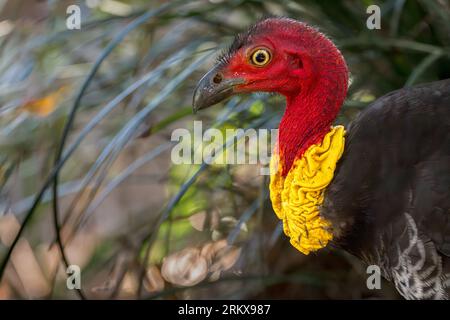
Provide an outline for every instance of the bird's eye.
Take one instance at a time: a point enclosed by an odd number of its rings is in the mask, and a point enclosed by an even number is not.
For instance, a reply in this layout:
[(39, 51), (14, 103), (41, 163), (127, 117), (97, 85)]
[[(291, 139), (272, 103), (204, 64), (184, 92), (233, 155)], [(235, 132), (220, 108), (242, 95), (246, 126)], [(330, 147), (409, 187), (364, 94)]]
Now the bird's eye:
[(251, 60), (252, 64), (253, 64), (260, 67), (264, 66), (270, 61), (271, 57), (271, 56), (270, 52), (266, 49), (258, 49), (254, 51), (251, 56)]

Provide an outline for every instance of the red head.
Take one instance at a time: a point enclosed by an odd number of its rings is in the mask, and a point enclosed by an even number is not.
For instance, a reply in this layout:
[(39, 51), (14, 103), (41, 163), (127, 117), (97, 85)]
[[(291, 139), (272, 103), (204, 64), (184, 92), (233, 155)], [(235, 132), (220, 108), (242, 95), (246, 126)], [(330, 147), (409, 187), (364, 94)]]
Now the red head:
[(208, 107), (236, 93), (255, 92), (275, 92), (284, 95), (287, 101), (287, 107), (279, 128), (279, 145), (283, 167), (283, 173), (287, 174), (295, 158), (300, 155), (311, 145), (321, 140), (337, 115), (347, 92), (348, 72), (345, 62), (339, 51), (331, 41), (315, 29), (303, 23), (288, 18), (271, 18), (258, 22), (245, 33), (237, 36), (229, 50), (214, 68), (203, 77), (194, 94), (194, 110)]

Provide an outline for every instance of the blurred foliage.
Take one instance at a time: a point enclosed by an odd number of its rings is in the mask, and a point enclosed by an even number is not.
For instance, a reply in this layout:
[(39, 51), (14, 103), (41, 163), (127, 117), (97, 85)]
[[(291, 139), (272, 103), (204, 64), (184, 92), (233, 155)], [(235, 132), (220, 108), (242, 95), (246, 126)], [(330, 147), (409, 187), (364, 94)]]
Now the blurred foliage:
[[(262, 95), (236, 97), (223, 105), (193, 116), (190, 111), (193, 89), (200, 76), (212, 66), (218, 51), (229, 45), (235, 34), (262, 17), (272, 15), (292, 17), (312, 24), (331, 37), (342, 51), (351, 70), (351, 87), (338, 122), (346, 123), (371, 101), (388, 92), (401, 87), (450, 77), (450, 4), (443, 0), (333, 1), (201, 0), (195, 1), (117, 0), (61, 1), (2, 0), (0, 4), (0, 207), (0, 255), (7, 263), (0, 287), (0, 297), (41, 298), (50, 297), (75, 298), (75, 293), (65, 289), (65, 273), (57, 243), (64, 247), (66, 262), (80, 265), (83, 270), (83, 297), (95, 298), (396, 298), (396, 294), (389, 283), (383, 283), (383, 289), (375, 292), (365, 289), (365, 267), (354, 258), (337, 250), (321, 252), (305, 258), (289, 245), (270, 206), (267, 191), (267, 177), (260, 176), (257, 165), (172, 165), (170, 159), (170, 133), (177, 128), (192, 128), (194, 120), (202, 120), (204, 128), (276, 128), (282, 113), (283, 100), (279, 97)], [(65, 23), (67, 5), (80, 4), (82, 16), (81, 30), (66, 30)], [(372, 4), (380, 5), (382, 13), (381, 31), (366, 29), (366, 7)]]

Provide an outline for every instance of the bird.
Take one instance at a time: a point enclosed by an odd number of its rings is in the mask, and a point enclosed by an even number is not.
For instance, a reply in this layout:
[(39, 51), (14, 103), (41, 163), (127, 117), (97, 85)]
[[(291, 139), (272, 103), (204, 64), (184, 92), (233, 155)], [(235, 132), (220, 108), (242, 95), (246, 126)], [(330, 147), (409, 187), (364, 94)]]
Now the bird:
[(272, 17), (258, 21), (244, 32), (237, 35), (229, 48), (219, 58), (217, 62), (199, 81), (193, 95), (193, 111), (207, 108), (237, 94), (263, 92), (279, 94), (285, 97), (286, 106), (279, 125), (277, 142), (271, 157), (269, 191), (274, 212), (283, 223), (283, 229), (291, 244), (302, 253), (307, 255), (329, 246), (345, 250), (368, 265), (377, 265), (383, 277), (392, 282), (399, 293), (406, 299), (449, 299), (450, 295), (450, 78), (429, 83), (404, 87), (380, 97), (365, 108), (348, 125), (333, 125), (345, 100), (349, 84), (349, 71), (343, 55), (328, 37), (307, 23), (285, 17)]

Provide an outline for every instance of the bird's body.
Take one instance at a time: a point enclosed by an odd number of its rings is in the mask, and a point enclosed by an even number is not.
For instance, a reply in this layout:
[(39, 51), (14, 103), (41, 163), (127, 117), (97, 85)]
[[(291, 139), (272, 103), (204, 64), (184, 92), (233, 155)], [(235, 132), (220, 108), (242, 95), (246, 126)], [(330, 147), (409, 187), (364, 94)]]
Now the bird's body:
[(347, 127), (346, 148), (337, 166), (334, 178), (325, 191), (325, 199), (320, 212), (334, 227), (335, 243), (370, 264), (378, 265), (386, 278), (392, 280), (403, 297), (416, 299), (431, 298), (450, 298), (450, 79), (437, 82), (399, 90), (378, 99), (368, 107)]
[(348, 71), (344, 59), (332, 42), (316, 30), (295, 20), (283, 18), (271, 18), (259, 22), (246, 33), (237, 38), (224, 59), (201, 80), (194, 96), (194, 105), (198, 108), (208, 107), (235, 93), (260, 91), (277, 92), (287, 97), (287, 106), (279, 127), (279, 138), (274, 158), (277, 165), (272, 168), (270, 191), (274, 209), (279, 218), (283, 220), (284, 230), (298, 250), (306, 254), (332, 244), (346, 250), (367, 263), (379, 266), (384, 276), (393, 282), (400, 293), (407, 299), (450, 299), (450, 79), (395, 91), (377, 100), (368, 107), (345, 129), (332, 126), (347, 92)]

